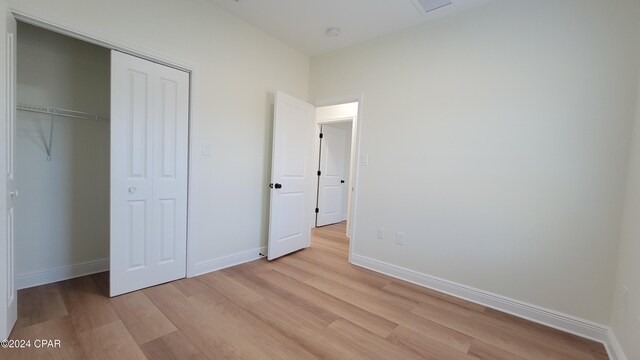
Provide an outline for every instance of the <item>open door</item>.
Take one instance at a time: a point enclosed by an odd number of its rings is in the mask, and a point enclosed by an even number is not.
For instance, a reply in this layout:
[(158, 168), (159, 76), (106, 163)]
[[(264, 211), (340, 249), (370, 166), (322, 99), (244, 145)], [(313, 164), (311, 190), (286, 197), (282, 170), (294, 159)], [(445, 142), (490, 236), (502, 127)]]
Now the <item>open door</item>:
[(0, 280), (0, 293), (1, 297), (0, 304), (0, 339), (7, 339), (17, 319), (17, 292), (15, 287), (14, 258), (14, 210), (15, 200), (18, 194), (15, 184), (14, 161), (15, 115), (16, 103), (15, 99), (16, 89), (16, 56), (17, 24), (11, 13), (7, 10), (5, 2), (0, 2), (0, 16), (6, 21), (4, 45), (5, 49), (5, 57), (0, 63), (4, 63), (2, 67), (2, 86), (5, 87), (0, 106), (6, 117), (4, 128), (5, 154), (4, 158), (6, 195), (5, 202), (6, 207), (4, 215), (3, 233), (0, 239)]
[(345, 174), (346, 134), (346, 130), (341, 128), (329, 125), (323, 125), (320, 153), (320, 167), (318, 183), (318, 211), (316, 219), (316, 226), (323, 226), (342, 222), (343, 210), (344, 187), (349, 185), (346, 183), (347, 175)]
[(189, 77), (187, 73), (112, 50), (111, 67), (111, 145), (110, 294), (113, 296), (185, 277), (186, 273), (186, 254), (188, 126)]
[(271, 185), (268, 254), (270, 260), (310, 246), (310, 219), (314, 209), (313, 204), (312, 178), (314, 172), (312, 159), (314, 128), (314, 106), (308, 103), (278, 91), (275, 100)]

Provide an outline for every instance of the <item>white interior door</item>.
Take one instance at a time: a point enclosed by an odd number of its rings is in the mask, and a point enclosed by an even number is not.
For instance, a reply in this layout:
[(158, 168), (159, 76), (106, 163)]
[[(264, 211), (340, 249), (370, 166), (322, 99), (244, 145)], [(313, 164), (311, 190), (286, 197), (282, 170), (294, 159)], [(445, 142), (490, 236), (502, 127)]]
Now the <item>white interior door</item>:
[(316, 220), (316, 225), (321, 226), (338, 223), (342, 221), (343, 217), (343, 207), (344, 187), (347, 186), (346, 182), (347, 178), (345, 173), (346, 135), (345, 129), (328, 125), (323, 125), (321, 130), (322, 134), (320, 154), (320, 173), (318, 181), (318, 210)]
[(313, 213), (313, 167), (312, 155), (314, 120), (315, 109), (313, 105), (278, 91), (275, 100), (274, 126), (273, 131), (272, 176), (270, 203), (270, 214), (268, 252), (268, 259), (271, 260), (303, 248), (310, 247), (310, 219)]
[(0, 272), (0, 293), (2, 297), (0, 313), (0, 340), (8, 337), (17, 318), (17, 292), (15, 287), (14, 240), (14, 222), (15, 200), (18, 194), (15, 184), (14, 161), (15, 117), (16, 102), (15, 98), (16, 90), (16, 55), (17, 27), (16, 22), (11, 13), (7, 11), (5, 3), (0, 10), (1, 15), (6, 21), (6, 35), (5, 42), (6, 56), (4, 60), (4, 82), (5, 90), (2, 102), (6, 111), (5, 143), (6, 187), (6, 208), (4, 229), (6, 234), (2, 237), (4, 241), (0, 241), (0, 264), (3, 268)]
[(187, 73), (112, 50), (111, 67), (111, 173), (110, 292), (113, 296), (185, 277), (186, 270), (187, 175), (189, 78)]

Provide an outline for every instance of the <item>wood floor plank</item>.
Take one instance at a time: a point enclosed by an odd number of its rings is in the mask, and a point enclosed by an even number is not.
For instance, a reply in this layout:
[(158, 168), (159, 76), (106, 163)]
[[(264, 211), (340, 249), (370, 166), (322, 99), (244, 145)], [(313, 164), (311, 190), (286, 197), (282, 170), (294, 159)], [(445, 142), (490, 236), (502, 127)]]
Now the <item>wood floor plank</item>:
[(270, 270), (276, 270), (289, 276), (301, 282), (303, 282), (314, 277), (316, 275), (310, 271), (309, 267), (301, 268), (290, 265), (282, 261), (274, 261), (270, 263), (270, 265), (267, 271)]
[[(422, 333), (408, 328), (404, 326), (399, 326), (386, 338), (391, 342), (410, 349), (420, 355), (423, 359), (440, 360), (478, 360), (473, 356), (466, 354), (470, 346), (470, 340), (458, 343), (451, 347), (450, 339), (445, 339), (438, 335), (432, 337), (426, 336)], [(435, 339), (443, 339), (443, 343)]]
[(116, 312), (137, 344), (142, 344), (178, 330), (175, 327), (164, 315), (147, 297), (143, 292), (133, 292), (113, 298), (110, 301)]
[(193, 296), (206, 291), (208, 287), (205, 283), (200, 280), (200, 277), (196, 277), (192, 278), (183, 279), (173, 282), (172, 281), (172, 285), (180, 291), (181, 291), (184, 296), (189, 297)]
[(422, 356), (386, 340), (350, 322), (343, 319), (338, 319), (328, 327), (336, 336), (341, 337), (351, 343), (353, 347), (357, 348), (359, 353), (363, 354), (366, 359), (379, 359), (383, 360), (390, 359), (404, 359), (409, 360), (414, 359), (416, 360), (424, 358)]
[[(243, 271), (237, 271), (233, 270), (228, 272), (230, 277), (261, 294), (265, 298), (284, 305), (290, 313), (295, 313), (304, 314), (307, 321), (320, 327), (325, 327), (332, 322), (336, 320), (339, 316), (331, 312), (324, 306), (307, 298), (301, 297), (299, 293), (289, 292), (282, 288), (274, 285), (260, 276), (252, 276)], [(225, 293), (228, 298), (230, 294)]]
[(352, 291), (347, 287), (337, 283), (333, 283), (328, 279), (317, 278), (305, 283), (327, 293), (343, 300), (353, 305), (397, 324), (402, 325), (420, 333), (424, 336), (431, 337), (454, 346), (458, 349), (467, 349), (469, 345), (471, 338), (455, 330), (431, 321), (417, 317), (411, 312), (396, 308), (393, 304), (375, 299), (369, 298), (368, 296)]
[(317, 276), (322, 276), (332, 278), (336, 277), (341, 278), (349, 278), (352, 280), (371, 287), (379, 288), (383, 287), (391, 282), (390, 278), (383, 276), (380, 274), (373, 272), (347, 264), (344, 264), (340, 267), (329, 266), (323, 263), (321, 258), (311, 255), (301, 253), (297, 256), (286, 257), (278, 260), (293, 267), (300, 269)]
[(227, 325), (222, 326), (218, 323), (211, 322), (205, 313), (206, 309), (193, 307), (188, 298), (174, 286), (171, 283), (142, 290), (151, 300), (178, 329), (185, 336), (189, 339), (193, 345), (197, 347), (202, 354), (215, 354), (221, 358), (230, 359), (242, 359), (242, 351), (234, 343), (223, 336), (227, 328)]
[(343, 287), (351, 290), (365, 296), (370, 299), (374, 299), (389, 304), (393, 303), (396, 308), (406, 311), (410, 311), (419, 303), (411, 298), (399, 296), (379, 288), (365, 284), (346, 276), (338, 275), (332, 275), (325, 272), (319, 272), (317, 278), (305, 280), (305, 283), (313, 283), (324, 282), (322, 283), (333, 282), (339, 284)]
[(153, 360), (203, 360), (214, 359), (217, 357), (208, 357), (201, 353), (199, 349), (193, 345), (190, 339), (186, 337), (181, 331), (176, 331), (141, 345), (141, 348), (146, 357)]
[[(64, 316), (25, 327), (14, 329), (9, 339), (22, 340), (30, 340), (32, 343), (32, 347), (24, 349), (0, 349), (0, 359), (37, 360), (80, 360), (85, 358), (84, 354), (77, 339), (75, 329), (70, 316)], [(37, 339), (61, 340), (61, 348), (44, 348), (36, 349), (34, 342)]]
[(414, 309), (413, 313), (492, 345), (528, 359), (566, 360), (578, 357), (580, 359), (594, 359), (588, 349), (568, 347), (550, 336), (538, 336), (534, 333), (522, 329), (505, 322), (496, 320), (489, 316), (473, 311), (462, 309), (453, 310), (440, 307), (426, 306), (419, 306)]
[(447, 327), (431, 321), (420, 319), (415, 319), (411, 321), (401, 320), (402, 325), (399, 325), (390, 335), (396, 338), (400, 338), (405, 335), (408, 335), (409, 340), (412, 340), (414, 332), (422, 339), (429, 342), (434, 341), (441, 344), (444, 344), (448, 347), (459, 352), (467, 352), (471, 345), (473, 338), (467, 335)]
[(342, 338), (334, 336), (325, 331), (326, 326), (321, 326), (314, 322), (309, 322), (306, 314), (303, 315), (292, 313), (281, 304), (267, 299), (263, 302), (253, 305), (249, 310), (257, 317), (274, 329), (276, 329), (284, 335), (299, 344), (319, 359), (357, 359), (362, 355), (354, 350), (349, 343)]
[(109, 297), (110, 295), (110, 286), (109, 288), (110, 280), (110, 274), (107, 270), (106, 272), (97, 273), (90, 276), (100, 291), (105, 297)]
[(62, 317), (68, 315), (68, 313), (60, 292), (59, 284), (55, 283), (22, 290), (18, 291), (18, 319), (15, 326), (17, 328), (23, 327)]
[(68, 280), (59, 283), (62, 298), (77, 332), (87, 331), (100, 326), (120, 320), (111, 305), (107, 297), (103, 294), (90, 276)]
[(120, 360), (124, 359), (131, 360), (146, 360), (146, 358), (134, 340), (130, 335), (121, 321), (118, 321), (106, 324), (81, 333), (77, 335), (79, 344), (86, 359), (107, 360)]
[(219, 271), (200, 276), (198, 281), (200, 281), (216, 291), (224, 294), (238, 303), (249, 303), (258, 302), (264, 300), (263, 296), (239, 282), (227, 276), (223, 272)]
[(195, 307), (203, 309), (207, 320), (215, 324), (225, 324), (223, 333), (218, 335), (230, 342), (235, 342), (245, 358), (256, 359), (316, 359), (316, 357), (305, 349), (299, 344), (271, 328), (252, 314), (245, 311), (237, 304), (215, 291), (212, 291), (206, 294), (196, 295), (188, 300)]
[(399, 296), (413, 300), (420, 303), (424, 303), (432, 301), (434, 298), (454, 305), (461, 306), (474, 311), (484, 312), (487, 310), (484, 306), (477, 304), (445, 294), (409, 283), (393, 281), (389, 284), (384, 286), (383, 290)]
[(531, 333), (544, 338), (549, 337), (553, 339), (552, 341), (555, 342), (567, 344), (588, 350), (593, 353), (596, 358), (602, 358), (603, 355), (606, 360), (608, 357), (605, 347), (603, 345), (587, 339), (536, 323), (502, 312), (490, 308), (486, 308), (484, 313), (492, 318), (510, 325), (516, 326), (524, 331)]
[(524, 358), (489, 344), (477, 339), (474, 339), (468, 352), (471, 355), (481, 360), (527, 360)]
[(398, 324), (359, 307), (316, 289), (306, 284), (298, 282), (277, 271), (271, 271), (258, 275), (273, 284), (299, 296), (326, 308), (331, 312), (375, 333), (382, 337), (386, 337)]

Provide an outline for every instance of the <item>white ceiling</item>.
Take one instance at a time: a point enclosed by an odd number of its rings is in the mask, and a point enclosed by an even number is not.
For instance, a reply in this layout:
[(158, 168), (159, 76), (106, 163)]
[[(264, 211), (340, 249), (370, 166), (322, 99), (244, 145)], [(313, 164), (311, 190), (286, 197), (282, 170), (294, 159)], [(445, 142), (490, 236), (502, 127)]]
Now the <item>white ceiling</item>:
[[(207, 0), (239, 18), (261, 29), (307, 55), (316, 55), (325, 53), (424, 23), (430, 20), (484, 4), (492, 0), (453, 0), (453, 4), (423, 15), (414, 4), (413, 0), (238, 0)], [(342, 33), (336, 37), (327, 37), (326, 32), (329, 27), (339, 27)]]

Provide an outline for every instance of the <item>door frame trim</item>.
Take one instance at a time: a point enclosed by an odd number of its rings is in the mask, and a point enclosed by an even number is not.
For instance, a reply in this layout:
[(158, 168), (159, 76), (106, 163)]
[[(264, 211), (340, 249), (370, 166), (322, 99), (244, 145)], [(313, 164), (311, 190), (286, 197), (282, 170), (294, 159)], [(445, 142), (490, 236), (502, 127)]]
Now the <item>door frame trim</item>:
[[(352, 210), (348, 220), (348, 231), (351, 230), (348, 259), (350, 263), (353, 263), (353, 253), (357, 237), (356, 231), (358, 195), (359, 190), (360, 158), (361, 132), (363, 115), (364, 97), (363, 93), (348, 95), (330, 98), (318, 99), (311, 103), (316, 107), (322, 107), (357, 102), (358, 104), (358, 109), (356, 117), (340, 118), (332, 119), (332, 121), (319, 121), (316, 117), (314, 121), (316, 133), (314, 136), (314, 158), (317, 159), (320, 157), (318, 144), (319, 140), (319, 126), (323, 124), (341, 122), (352, 120), (352, 130), (353, 134), (352, 141), (353, 162), (351, 170), (353, 172), (349, 187), (356, 189), (352, 191), (352, 200), (351, 202)], [(310, 222), (315, 224), (315, 220)]]
[(183, 59), (177, 59), (167, 55), (147, 49), (142, 45), (109, 38), (103, 34), (88, 33), (73, 27), (61, 24), (47, 18), (39, 16), (24, 10), (9, 7), (8, 12), (12, 14), (16, 20), (90, 43), (112, 50), (118, 51), (189, 73), (188, 138), (187, 204), (187, 227), (186, 236), (187, 240), (186, 259), (186, 278), (194, 276), (193, 251), (193, 243), (190, 239), (192, 234), (192, 222), (190, 214), (192, 213), (194, 197), (192, 191), (195, 179), (194, 173), (196, 168), (194, 159), (196, 152), (193, 146), (195, 145), (194, 136), (196, 134), (194, 117), (195, 101), (195, 90), (200, 78), (196, 75), (200, 73), (197, 65)]

